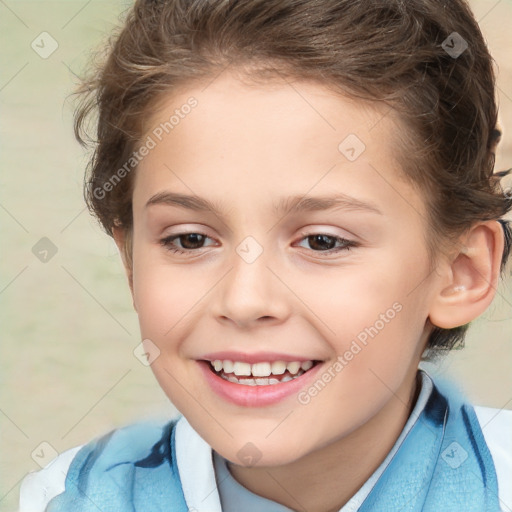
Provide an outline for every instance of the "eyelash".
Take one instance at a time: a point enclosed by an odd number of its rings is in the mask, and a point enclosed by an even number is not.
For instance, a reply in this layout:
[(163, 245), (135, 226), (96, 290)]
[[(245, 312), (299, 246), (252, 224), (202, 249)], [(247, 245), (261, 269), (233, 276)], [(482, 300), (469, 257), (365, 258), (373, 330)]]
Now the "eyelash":
[[(361, 244), (357, 242), (325, 233), (301, 233), (303, 237), (301, 241), (310, 237), (317, 236), (325, 236), (343, 244), (345, 244), (341, 247), (331, 249), (324, 251), (312, 251), (317, 253), (330, 254), (337, 253), (343, 251), (348, 251), (352, 248), (357, 247)], [(180, 254), (189, 254), (198, 251), (203, 248), (193, 249), (181, 249), (171, 245), (175, 239), (193, 234), (196, 235), (201, 235), (202, 237), (211, 238), (203, 233), (197, 232), (187, 232), (169, 236), (161, 240), (160, 239), (160, 244), (167, 250), (173, 253)]]

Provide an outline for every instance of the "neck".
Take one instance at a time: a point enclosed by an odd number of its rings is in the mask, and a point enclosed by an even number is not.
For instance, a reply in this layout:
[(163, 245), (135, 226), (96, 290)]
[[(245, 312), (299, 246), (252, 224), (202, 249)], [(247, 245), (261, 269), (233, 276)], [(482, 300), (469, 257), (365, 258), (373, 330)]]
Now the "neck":
[(383, 461), (397, 440), (415, 405), (419, 391), (420, 374), (415, 371), (407, 377), (398, 391), (392, 395), (379, 412), (366, 423), (345, 437), (335, 442), (286, 465), (275, 467), (244, 467), (228, 463), (229, 471), (239, 483), (254, 493), (279, 503), (293, 510), (316, 512), (337, 512), (364, 484)]

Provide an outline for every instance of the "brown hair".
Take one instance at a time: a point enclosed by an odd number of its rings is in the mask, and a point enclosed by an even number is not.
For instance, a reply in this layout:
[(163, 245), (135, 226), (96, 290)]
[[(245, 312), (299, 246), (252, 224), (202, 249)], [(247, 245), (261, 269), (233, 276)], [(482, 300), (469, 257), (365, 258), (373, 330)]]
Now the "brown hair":
[[(389, 107), (400, 121), (402, 129), (397, 132), (398, 158), (403, 175), (425, 198), (428, 213), (427, 249), (432, 263), (477, 221), (499, 219), (505, 233), (505, 246), (501, 266), (503, 272), (510, 252), (512, 231), (507, 221), (501, 219), (512, 207), (512, 196), (504, 192), (498, 180), (509, 171), (493, 174), (496, 145), (501, 134), (496, 128), (495, 77), (491, 58), (479, 28), (467, 4), (461, 0), (304, 0), (138, 0), (127, 14), (123, 25), (111, 36), (103, 58), (94, 66), (78, 90), (81, 100), (75, 115), (75, 135), (83, 145), (91, 144), (94, 150), (86, 175), (84, 191), (87, 204), (110, 236), (115, 225), (122, 226), (127, 235), (126, 258), (131, 263), (132, 197), (133, 172), (125, 172), (122, 179), (112, 182), (113, 174), (124, 165), (145, 134), (148, 122), (162, 98), (190, 82), (214, 77), (229, 65), (254, 79), (269, 80), (277, 76), (314, 81), (350, 97)], [(452, 348), (462, 342), (469, 324), (450, 329), (433, 328), (426, 348)], [(97, 113), (95, 137), (87, 137), (87, 121), (92, 113)]]

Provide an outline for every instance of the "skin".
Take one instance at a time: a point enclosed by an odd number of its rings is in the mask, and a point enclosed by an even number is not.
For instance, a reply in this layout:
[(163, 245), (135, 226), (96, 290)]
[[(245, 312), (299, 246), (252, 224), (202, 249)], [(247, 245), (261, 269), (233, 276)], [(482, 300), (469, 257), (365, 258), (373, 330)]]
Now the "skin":
[[(137, 167), (133, 193), (133, 268), (123, 252), (124, 230), (118, 227), (113, 234), (123, 257), (143, 339), (150, 339), (161, 351), (151, 367), (164, 392), (206, 442), (227, 459), (233, 476), (251, 491), (297, 510), (324, 511), (338, 510), (360, 488), (389, 452), (404, 426), (417, 397), (417, 367), (432, 325), (448, 328), (466, 323), (484, 312), (494, 297), (503, 245), (502, 229), (496, 221), (479, 222), (460, 240), (462, 249), (442, 258), (430, 272), (425, 242), (426, 220), (424, 199), (399, 178), (392, 135), (399, 127), (390, 114), (330, 92), (318, 84), (304, 82), (251, 85), (226, 72), (207, 86), (194, 84), (167, 97), (149, 125), (155, 128), (193, 95), (199, 104), (154, 147)], [(195, 361), (206, 353), (223, 350), (283, 352), (323, 361), (326, 369), (347, 351), (357, 335), (376, 322), (396, 302), (402, 308), (308, 404), (300, 404), (295, 395), (266, 407), (243, 407), (223, 400), (209, 388)], [(271, 205), (284, 195), (317, 196), (337, 192), (377, 205), (383, 214), (341, 208), (323, 211), (274, 213)], [(150, 198), (163, 190), (195, 195), (217, 202), (223, 207), (224, 217), (164, 204), (145, 206)], [(337, 148), (348, 134), (355, 134), (367, 147), (352, 163)], [(188, 237), (174, 240), (174, 247), (191, 248), (188, 255), (172, 253), (160, 243), (163, 238), (181, 233), (202, 233), (208, 237), (202, 243)], [(250, 265), (235, 250), (250, 235), (264, 250)], [(357, 242), (359, 246), (329, 254), (328, 249), (342, 245), (330, 238), (316, 246), (307, 236), (314, 234), (337, 236)], [(255, 445), (262, 456), (254, 465), (245, 465), (237, 454), (249, 441)]]

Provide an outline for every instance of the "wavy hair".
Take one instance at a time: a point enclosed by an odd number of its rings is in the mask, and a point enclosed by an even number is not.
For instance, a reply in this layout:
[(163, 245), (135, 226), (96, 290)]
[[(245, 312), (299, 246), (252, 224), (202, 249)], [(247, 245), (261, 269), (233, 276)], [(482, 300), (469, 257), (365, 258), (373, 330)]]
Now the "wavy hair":
[[(93, 147), (84, 182), (85, 203), (110, 236), (115, 225), (126, 230), (125, 257), (131, 265), (132, 192), (134, 171), (113, 187), (104, 187), (141, 141), (148, 121), (162, 100), (179, 87), (217, 75), (229, 65), (245, 76), (265, 82), (276, 76), (312, 80), (352, 98), (388, 106), (399, 119), (403, 128), (396, 133), (401, 174), (424, 196), (428, 213), (426, 244), (433, 267), (438, 256), (453, 247), (458, 237), (480, 221), (499, 219), (505, 234), (505, 245), (500, 269), (502, 274), (511, 250), (512, 230), (503, 216), (512, 209), (512, 195), (505, 192), (499, 182), (508, 171), (494, 174), (495, 150), (499, 137), (493, 61), (474, 16), (465, 0), (244, 0), (137, 0), (90, 68), (77, 91), (81, 101), (75, 113), (75, 135), (82, 144)], [(435, 348), (451, 349), (462, 343), (469, 324), (450, 329), (432, 328), (427, 344), (428, 354)], [(109, 191), (99, 198), (97, 188)]]

